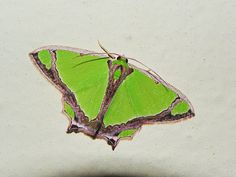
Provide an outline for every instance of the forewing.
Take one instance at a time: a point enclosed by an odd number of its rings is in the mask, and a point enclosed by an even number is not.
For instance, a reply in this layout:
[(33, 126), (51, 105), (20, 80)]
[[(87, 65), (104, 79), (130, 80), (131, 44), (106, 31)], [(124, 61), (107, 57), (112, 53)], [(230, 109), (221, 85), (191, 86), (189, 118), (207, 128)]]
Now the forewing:
[(172, 86), (168, 84), (158, 76), (141, 69), (134, 67), (134, 71), (125, 79), (118, 89), (112, 100), (111, 104), (105, 115), (104, 119), (104, 123), (107, 128), (111, 133), (113, 130), (113, 134), (118, 134), (123, 135), (120, 137), (125, 137), (128, 131), (128, 137), (132, 137), (136, 130), (137, 130), (144, 124), (149, 124), (157, 122), (161, 123), (170, 122), (181, 120), (192, 117), (194, 114), (191, 104), (183, 94)]
[(64, 106), (64, 110), (72, 120), (74, 115), (71, 111), (75, 106), (79, 106), (85, 115), (91, 120), (98, 114), (101, 103), (104, 96), (107, 85), (108, 75), (107, 57), (103, 55), (98, 55), (93, 53), (89, 51), (71, 48), (54, 46), (50, 46), (39, 49), (35, 51), (30, 54), (34, 62), (39, 68), (47, 77), (51, 81), (56, 85), (63, 94), (65, 97), (65, 95), (74, 97), (74, 101), (78, 105), (68, 104), (69, 99), (65, 100)]

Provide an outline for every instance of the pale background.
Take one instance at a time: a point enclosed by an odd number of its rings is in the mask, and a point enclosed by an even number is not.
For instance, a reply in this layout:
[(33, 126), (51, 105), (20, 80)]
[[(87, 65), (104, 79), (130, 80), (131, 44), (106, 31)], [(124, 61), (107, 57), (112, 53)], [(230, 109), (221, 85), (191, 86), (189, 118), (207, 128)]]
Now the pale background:
[[(232, 0), (173, 0), (169, 1), (163, 0), (99, 0), (54, 0), (50, 1), (36, 0), (0, 0), (0, 122), (0, 177), (54, 177), (106, 176), (122, 176), (126, 175), (137, 176), (170, 177), (232, 177), (236, 176), (236, 85), (236, 1)], [(38, 47), (51, 44), (56, 44), (101, 51), (97, 44), (97, 40), (101, 41), (104, 46), (111, 51), (139, 59), (157, 72), (167, 81), (181, 90), (191, 100), (196, 112), (196, 118), (176, 124), (145, 126), (139, 134), (131, 141), (122, 141), (114, 152), (104, 141), (99, 140), (95, 141), (81, 134), (66, 134), (65, 131), (68, 123), (65, 117), (61, 112), (61, 95), (37, 70), (28, 58), (28, 53)]]

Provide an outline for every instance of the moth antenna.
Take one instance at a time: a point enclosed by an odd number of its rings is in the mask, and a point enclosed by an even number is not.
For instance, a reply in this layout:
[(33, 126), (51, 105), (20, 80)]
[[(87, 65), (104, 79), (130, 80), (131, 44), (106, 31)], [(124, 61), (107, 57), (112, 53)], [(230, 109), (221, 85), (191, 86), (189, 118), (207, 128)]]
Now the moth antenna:
[(112, 53), (109, 53), (109, 51), (103, 47), (99, 41), (98, 39), (98, 44), (100, 47), (110, 58), (115, 59), (115, 57), (110, 54)]
[(74, 68), (80, 65), (94, 61), (101, 60), (109, 58), (110, 57), (101, 57), (103, 58), (98, 58), (87, 61), (82, 62), (73, 66), (73, 68)]

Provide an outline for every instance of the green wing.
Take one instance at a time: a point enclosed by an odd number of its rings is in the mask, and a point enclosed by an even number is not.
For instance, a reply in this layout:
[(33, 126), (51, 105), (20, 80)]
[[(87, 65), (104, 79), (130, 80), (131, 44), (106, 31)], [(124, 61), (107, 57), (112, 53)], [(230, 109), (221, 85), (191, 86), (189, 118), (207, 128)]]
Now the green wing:
[[(77, 52), (66, 49), (59, 49), (54, 50), (56, 60), (55, 65), (58, 77), (61, 81), (74, 95), (78, 104), (83, 111), (86, 116), (91, 120), (95, 118), (99, 111), (106, 89), (108, 81), (108, 72), (107, 57), (99, 56), (92, 54), (87, 54), (83, 52)], [(49, 73), (52, 66), (52, 57), (48, 49), (43, 49), (38, 51), (38, 58), (40, 62), (44, 65), (47, 70), (43, 71), (45, 75), (48, 69)], [(73, 119), (74, 113), (72, 115), (72, 109), (70, 105), (64, 103), (64, 110), (68, 115), (69, 117)], [(60, 85), (60, 83), (56, 83), (56, 81), (50, 78), (56, 85)]]
[(106, 114), (104, 120), (105, 125), (112, 125), (124, 123), (137, 117), (152, 115), (159, 113), (164, 110), (167, 109), (177, 96), (177, 94), (171, 90), (160, 83), (154, 83), (156, 82), (144, 74), (137, 70), (134, 70), (132, 74), (131, 74), (126, 78), (118, 89)]
[(61, 50), (57, 50), (57, 64), (56, 62), (58, 72), (61, 79), (71, 90), (75, 95), (78, 102), (82, 109), (89, 118), (91, 120), (95, 118), (99, 112), (100, 106), (104, 96), (108, 81), (108, 71), (107, 60), (99, 59), (102, 57), (87, 55), (83, 55), (78, 57), (77, 53), (66, 51)]
[[(175, 121), (184, 118), (193, 116), (193, 111), (189, 102), (182, 94), (171, 86), (167, 84), (161, 79), (156, 80), (150, 77), (152, 75), (148, 75), (140, 70), (134, 67), (134, 71), (125, 79), (117, 90), (107, 111), (104, 118), (104, 122), (105, 126), (111, 126), (116, 127), (120, 137), (124, 137), (126, 136), (131, 137), (143, 124), (147, 124), (156, 122)], [(115, 128), (112, 130), (115, 131)]]

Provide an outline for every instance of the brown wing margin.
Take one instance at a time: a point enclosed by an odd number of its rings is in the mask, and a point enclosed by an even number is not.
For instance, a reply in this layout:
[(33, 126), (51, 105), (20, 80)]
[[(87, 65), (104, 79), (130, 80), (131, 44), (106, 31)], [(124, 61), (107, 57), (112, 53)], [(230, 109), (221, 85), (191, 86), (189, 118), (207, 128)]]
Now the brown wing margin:
[(182, 114), (174, 115), (176, 116), (171, 115), (171, 111), (175, 105), (176, 106), (182, 99), (179, 97), (178, 97), (172, 102), (171, 106), (167, 109), (158, 114), (151, 116), (141, 117), (135, 118), (131, 120), (126, 123), (112, 126), (108, 126), (104, 132), (105, 133), (112, 135), (116, 135), (125, 130), (134, 129), (138, 129), (142, 127), (142, 125), (148, 124), (161, 123), (173, 123), (188, 119), (189, 119), (195, 115), (192, 111), (191, 109), (187, 112)]

